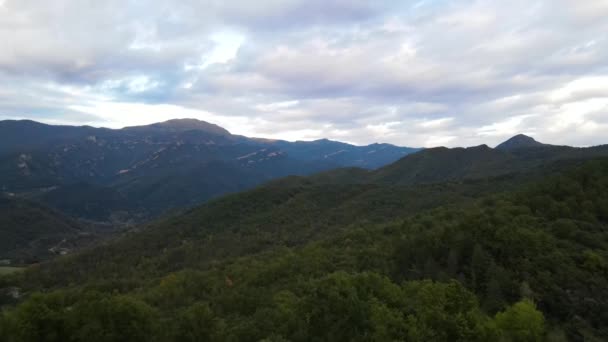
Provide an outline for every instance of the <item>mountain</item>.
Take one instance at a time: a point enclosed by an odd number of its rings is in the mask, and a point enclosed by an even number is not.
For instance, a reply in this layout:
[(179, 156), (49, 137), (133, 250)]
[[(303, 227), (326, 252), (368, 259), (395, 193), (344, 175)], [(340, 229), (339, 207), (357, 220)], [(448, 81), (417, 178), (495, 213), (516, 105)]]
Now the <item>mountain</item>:
[(519, 134), (496, 146), (496, 149), (501, 150), (513, 150), (521, 148), (538, 147), (547, 146), (541, 143), (531, 137), (521, 134)]
[(219, 136), (231, 136), (230, 132), (223, 128), (217, 125), (194, 119), (173, 119), (164, 122), (141, 126), (126, 127), (122, 130), (129, 131), (152, 132), (166, 133), (167, 132), (173, 133), (191, 131), (197, 131)]
[(169, 210), (190, 207), (226, 193), (241, 191), (275, 178), (291, 175), (305, 175), (344, 166), (371, 168), (380, 167), (418, 150), (385, 144), (358, 146), (327, 140), (308, 142), (292, 142), (251, 138), (235, 135), (216, 125), (193, 119), (179, 119), (150, 125), (130, 127), (116, 130), (101, 128), (45, 125), (31, 121), (0, 121), (0, 190), (31, 199), (40, 200), (52, 207), (80, 218), (94, 221), (113, 222), (117, 220), (139, 221), (158, 216)]
[(302, 141), (291, 142), (279, 141), (271, 142), (270, 144), (277, 147), (294, 158), (304, 160), (313, 160), (325, 162), (329, 161), (341, 167), (359, 167), (369, 169), (375, 169), (391, 163), (410, 153), (418, 151), (418, 149), (411, 149), (403, 148), (388, 144), (380, 144), (376, 143), (365, 146), (356, 146), (340, 142), (324, 139), (308, 142)]
[(504, 167), (511, 164), (516, 157), (511, 154), (498, 150), (492, 149), (485, 145), (475, 147), (450, 149), (443, 147), (428, 149), (402, 159), (384, 168), (378, 170), (370, 176), (379, 182), (397, 183), (404, 184), (440, 182), (450, 180), (460, 180), (468, 178), (477, 178), (493, 176), (504, 172), (508, 173), (509, 169), (505, 170)]
[(137, 213), (144, 211), (136, 202), (132, 201), (121, 193), (111, 187), (107, 187), (81, 182), (58, 187), (34, 197), (41, 202), (48, 204), (57, 210), (71, 217), (80, 218), (87, 218), (92, 221), (108, 221), (111, 223), (120, 224), (129, 223), (129, 220), (137, 221)]
[[(289, 340), (298, 341), (321, 340), (402, 340), (604, 340), (608, 334), (605, 307), (608, 302), (608, 233), (608, 158), (596, 158), (594, 150), (554, 150), (541, 162), (527, 163), (537, 153), (517, 155), (482, 147), (466, 149), (439, 149), (419, 152), (422, 156), (409, 156), (380, 170), (340, 169), (308, 177), (294, 176), (275, 180), (251, 190), (218, 198), (181, 214), (149, 224), (102, 245), (40, 265), (2, 281), (8, 289), (17, 288), (27, 295), (15, 306), (9, 303), (0, 324), (7, 337), (38, 339), (53, 335), (62, 340), (83, 336), (113, 333), (123, 336), (139, 336), (141, 340)], [(418, 178), (411, 175), (432, 170), (439, 162), (432, 159), (451, 160), (458, 172), (437, 171), (431, 178)], [(507, 173), (497, 171), (502, 160), (524, 160)], [(420, 165), (403, 179), (396, 176), (399, 164)], [(119, 322), (133, 322), (127, 327)]]
[(5, 120), (0, 122), (0, 154), (4, 154), (19, 151), (25, 151), (64, 141), (68, 141), (76, 139), (81, 139), (103, 131), (105, 130), (86, 126), (79, 127), (69, 126), (52, 126), (29, 120)]
[(480, 179), (524, 172), (550, 165), (559, 161), (563, 163), (575, 163), (595, 158), (608, 156), (608, 145), (603, 145), (586, 148), (547, 145), (538, 143), (526, 146), (515, 147), (512, 143), (522, 140), (521, 136), (517, 136), (500, 145), (504, 147), (492, 149), (486, 145), (464, 148), (447, 148), (443, 147), (426, 149), (417, 153), (408, 155), (394, 163), (382, 168), (370, 172), (368, 176), (377, 182), (405, 184), (430, 183), (448, 181), (463, 181), (473, 179)]

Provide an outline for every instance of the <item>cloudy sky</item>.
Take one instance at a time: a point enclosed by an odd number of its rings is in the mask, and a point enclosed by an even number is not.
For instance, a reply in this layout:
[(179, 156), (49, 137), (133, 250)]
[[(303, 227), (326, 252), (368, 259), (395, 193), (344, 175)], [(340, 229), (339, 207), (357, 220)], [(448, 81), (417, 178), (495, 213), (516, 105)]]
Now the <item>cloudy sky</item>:
[(197, 0), (51, 0), (0, 0), (0, 119), (27, 118), (49, 123), (120, 127), (180, 118), (192, 117), (216, 123), (237, 134), (290, 140), (328, 138), (360, 144), (384, 142), (410, 146), (468, 146), (486, 143), (491, 146), (517, 133), (527, 133), (544, 142), (582, 146), (608, 143), (608, 0), (401, 1), (325, 0)]

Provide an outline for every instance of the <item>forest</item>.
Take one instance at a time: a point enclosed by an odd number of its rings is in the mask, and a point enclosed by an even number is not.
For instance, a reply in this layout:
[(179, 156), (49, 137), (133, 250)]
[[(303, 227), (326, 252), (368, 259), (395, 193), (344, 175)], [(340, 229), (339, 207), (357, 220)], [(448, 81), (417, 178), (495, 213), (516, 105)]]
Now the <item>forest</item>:
[(602, 341), (608, 336), (608, 230), (608, 159), (599, 159), (562, 167), (545, 178), (515, 176), (411, 186), (327, 182), (328, 177), (295, 177), (279, 180), (247, 192), (227, 196), (180, 215), (157, 222), (92, 249), (57, 259), (0, 279), (3, 289), (19, 289), (23, 294), (17, 299), (4, 291), (0, 337), (7, 341), (372, 341)]

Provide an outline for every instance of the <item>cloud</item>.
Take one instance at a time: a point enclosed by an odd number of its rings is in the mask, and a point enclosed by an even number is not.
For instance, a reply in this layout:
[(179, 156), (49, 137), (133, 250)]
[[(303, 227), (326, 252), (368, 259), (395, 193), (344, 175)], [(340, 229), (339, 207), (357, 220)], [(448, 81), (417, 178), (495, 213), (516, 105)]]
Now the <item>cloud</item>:
[(387, 142), (412, 146), (496, 144), (516, 133), (530, 133), (549, 143), (587, 145), (603, 143), (607, 125), (608, 53), (608, 1), (482, 1), (332, 1), (310, 0), (213, 1), (129, 0), (88, 1), (62, 0), (41, 3), (33, 0), (4, 0), (0, 10), (0, 118), (26, 117), (49, 122), (121, 126), (189, 115), (215, 122), (238, 134), (296, 139), (334, 138), (355, 143)]

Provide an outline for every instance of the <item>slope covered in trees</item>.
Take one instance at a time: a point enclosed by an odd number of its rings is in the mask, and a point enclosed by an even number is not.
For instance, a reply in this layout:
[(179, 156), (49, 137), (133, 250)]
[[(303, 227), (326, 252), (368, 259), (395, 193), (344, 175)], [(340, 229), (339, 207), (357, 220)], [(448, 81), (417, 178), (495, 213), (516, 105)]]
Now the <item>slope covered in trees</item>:
[(76, 240), (80, 238), (87, 238), (81, 235), (86, 235), (81, 224), (43, 205), (25, 200), (0, 196), (0, 259), (7, 259), (17, 264), (37, 262), (59, 252), (61, 247), (66, 248), (70, 247), (68, 240)]
[[(562, 340), (602, 340), (608, 336), (606, 309), (608, 302), (608, 161), (599, 159), (543, 179), (514, 176), (463, 182), (393, 187), (385, 184), (329, 184), (330, 177), (284, 179), (246, 193), (228, 196), (182, 215), (153, 225), (107, 245), (36, 267), (22, 274), (2, 279), (6, 286), (19, 286), (27, 295), (23, 302), (5, 313), (2, 322), (3, 335), (18, 340), (52, 340), (90, 340), (91, 336), (101, 336), (100, 340), (116, 340), (118, 336), (128, 336), (132, 340), (291, 340), (296, 341), (401, 340), (426, 341), (511, 340), (515, 341)], [(517, 184), (523, 184), (519, 190), (503, 192)], [(32, 294), (44, 288), (45, 294)]]
[(443, 147), (427, 149), (407, 156), (387, 166), (368, 173), (367, 177), (376, 182), (391, 184), (414, 184), (477, 179), (522, 173), (528, 173), (532, 170), (542, 170), (546, 168), (553, 168), (560, 164), (575, 163), (593, 158), (608, 157), (608, 145), (603, 145), (586, 148), (579, 148), (564, 146), (542, 145), (536, 146), (508, 149), (497, 148), (493, 149), (485, 145), (466, 148), (447, 148)]

